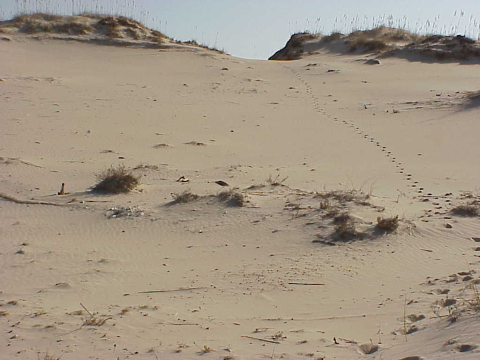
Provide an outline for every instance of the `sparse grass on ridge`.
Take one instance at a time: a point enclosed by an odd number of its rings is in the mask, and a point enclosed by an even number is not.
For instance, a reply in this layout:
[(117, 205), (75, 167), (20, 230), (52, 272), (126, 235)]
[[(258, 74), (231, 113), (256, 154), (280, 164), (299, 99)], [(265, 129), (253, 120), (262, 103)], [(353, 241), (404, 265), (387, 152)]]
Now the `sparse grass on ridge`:
[(227, 54), (224, 49), (221, 50), (217, 48), (214, 46), (210, 46), (203, 44), (198, 43), (197, 41), (192, 39), (192, 40), (185, 41), (175, 40), (176, 45), (177, 44), (186, 45), (204, 48), (205, 49), (217, 52), (221, 54)]
[(325, 36), (318, 33), (311, 33), (305, 32), (293, 34), (285, 46), (270, 57), (270, 60), (295, 60), (301, 58), (304, 52), (312, 53), (321, 49), (342, 54), (355, 52), (360, 53), (378, 53), (382, 56), (394, 56), (405, 57), (409, 55), (418, 55), (439, 61), (447, 60), (451, 61), (476, 59), (480, 58), (480, 43), (463, 35), (423, 35), (400, 28), (393, 28), (393, 24), (387, 26), (380, 25), (369, 30), (357, 30), (345, 35), (337, 31)]
[(139, 40), (160, 43), (167, 37), (158, 31), (149, 29), (139, 22), (135, 20), (122, 16), (105, 15), (84, 13), (79, 15), (65, 16), (42, 13), (36, 13), (32, 14), (25, 14), (17, 16), (9, 21), (0, 21), (0, 29), (17, 31), (29, 34), (44, 33), (49, 33), (73, 35), (81, 35), (100, 36), (115, 39), (120, 39)]
[(383, 40), (379, 39), (359, 38), (355, 39), (347, 42), (348, 47), (350, 52), (354, 52), (358, 50), (365, 52), (376, 52), (387, 49), (390, 46)]
[(173, 193), (172, 196), (174, 200), (171, 204), (183, 204), (195, 201), (199, 199), (201, 197), (198, 195), (193, 193), (189, 190), (186, 190), (180, 193)]
[(245, 196), (241, 193), (233, 189), (229, 189), (231, 190), (226, 190), (218, 193), (217, 198), (228, 206), (235, 207), (242, 207), (244, 206), (246, 201)]
[(13, 33), (17, 32), (29, 34), (60, 34), (80, 37), (85, 36), (95, 37), (97, 39), (107, 38), (109, 44), (120, 44), (127, 45), (126, 39), (129, 41), (134, 40), (160, 44), (167, 42), (183, 45), (198, 47), (222, 54), (226, 54), (226, 52), (215, 47), (201, 44), (194, 40), (184, 42), (172, 39), (170, 39), (159, 31), (148, 28), (140, 22), (124, 16), (89, 13), (84, 13), (77, 15), (66, 16), (43, 13), (33, 13), (31, 14), (23, 14), (15, 17), (9, 21), (0, 21), (0, 33)]

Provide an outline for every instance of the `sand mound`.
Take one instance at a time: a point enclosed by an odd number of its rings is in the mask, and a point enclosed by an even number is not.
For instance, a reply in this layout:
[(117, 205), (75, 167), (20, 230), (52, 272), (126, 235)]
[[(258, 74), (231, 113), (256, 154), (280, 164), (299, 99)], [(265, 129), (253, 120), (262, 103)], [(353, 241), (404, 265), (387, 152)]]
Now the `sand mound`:
[(12, 20), (0, 22), (0, 32), (13, 34), (18, 33), (34, 34), (47, 33), (74, 35), (83, 35), (107, 37), (114, 39), (127, 39), (157, 42), (161, 42), (167, 38), (161, 32), (153, 30), (147, 28), (137, 21), (121, 16), (110, 16), (89, 14), (85, 14), (74, 16), (63, 16), (40, 13), (36, 14), (24, 15), (17, 16)]
[(379, 27), (374, 29), (354, 32), (350, 34), (333, 33), (327, 36), (304, 33), (294, 34), (283, 48), (270, 57), (269, 60), (293, 60), (301, 58), (304, 53), (311, 54), (324, 49), (329, 52), (344, 54), (355, 53), (375, 53), (384, 57), (393, 56), (412, 59), (421, 55), (431, 61), (480, 59), (480, 43), (460, 35), (454, 36), (433, 35), (429, 36), (422, 36), (400, 29), (385, 27)]
[[(20, 35), (37, 38), (37, 37), (65, 40), (72, 40), (110, 45), (154, 47), (187, 46), (191, 48), (200, 48), (214, 51), (225, 55), (225, 52), (205, 45), (199, 44), (193, 40), (184, 42), (172, 39), (158, 31), (150, 29), (137, 21), (126, 17), (87, 13), (73, 16), (65, 16), (41, 13), (21, 15), (7, 21), (0, 21), (0, 34), (11, 35)], [(0, 36), (0, 40), (12, 40), (8, 37)]]

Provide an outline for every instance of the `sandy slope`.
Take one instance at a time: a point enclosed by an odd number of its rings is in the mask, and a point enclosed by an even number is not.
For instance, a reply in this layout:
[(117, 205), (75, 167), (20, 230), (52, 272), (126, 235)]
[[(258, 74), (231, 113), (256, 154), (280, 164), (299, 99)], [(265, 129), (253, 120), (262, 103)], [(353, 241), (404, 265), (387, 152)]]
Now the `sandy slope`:
[[(411, 355), (427, 359), (477, 358), (480, 350), (459, 345), (478, 345), (478, 317), (467, 302), (475, 298), (473, 286), (478, 280), (478, 257), (472, 237), (480, 237), (479, 219), (452, 218), (447, 209), (466, 200), (459, 195), (478, 190), (478, 107), (466, 107), (463, 92), (478, 90), (478, 65), (426, 64), (390, 58), (375, 66), (364, 65), (357, 57), (320, 54), (294, 62), (249, 61), (191, 48), (157, 49), (110, 47), (75, 42), (29, 39), (18, 36), (0, 43), (1, 169), (0, 233), (1, 243), (0, 303), (1, 359), (36, 359), (48, 352), (64, 359), (154, 359), (223, 358), (354, 359), (366, 357), (357, 351), (357, 343), (380, 343), (380, 350), (369, 357), (381, 359), (400, 359)], [(367, 205), (351, 204), (351, 210), (365, 228), (372, 227), (377, 216), (399, 215), (403, 220), (397, 233), (372, 239), (329, 246), (311, 242), (332, 224), (319, 213), (315, 191), (354, 189), (372, 194)], [(87, 191), (95, 182), (95, 174), (121, 162), (142, 178), (139, 188), (128, 195), (100, 196)], [(247, 195), (247, 207), (231, 208), (209, 196), (188, 204), (169, 205), (171, 194), (188, 189), (203, 196), (215, 195), (220, 189), (215, 181), (224, 180)], [(403, 337), (404, 313), (427, 317), (411, 325), (419, 330)], [(132, 217), (109, 218), (111, 207), (132, 207)], [(80, 302), (98, 319), (108, 319), (101, 327), (84, 324), (89, 319)], [(281, 186), (264, 183), (269, 176), (289, 177)], [(12, 198), (60, 205), (15, 203)], [(463, 312), (452, 325), (448, 312)], [(57, 197), (62, 181), (70, 194)], [(456, 300), (450, 307), (441, 307), (445, 299)], [(186, 184), (175, 181), (182, 176), (191, 180)], [(141, 293), (152, 290), (170, 290), (158, 293)]]

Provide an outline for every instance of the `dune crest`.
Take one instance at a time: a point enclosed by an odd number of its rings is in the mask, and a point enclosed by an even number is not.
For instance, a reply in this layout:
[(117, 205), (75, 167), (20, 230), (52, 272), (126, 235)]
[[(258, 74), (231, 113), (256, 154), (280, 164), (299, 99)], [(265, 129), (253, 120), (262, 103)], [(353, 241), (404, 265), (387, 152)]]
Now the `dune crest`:
[(455, 36), (432, 35), (428, 36), (421, 36), (402, 29), (391, 28), (382, 26), (371, 30), (356, 31), (349, 34), (333, 33), (327, 36), (307, 33), (293, 34), (285, 46), (270, 57), (269, 60), (295, 60), (322, 51), (343, 54), (374, 54), (378, 57), (398, 57), (413, 60), (423, 60), (431, 62), (454, 61), (480, 61), (480, 42), (459, 35)]

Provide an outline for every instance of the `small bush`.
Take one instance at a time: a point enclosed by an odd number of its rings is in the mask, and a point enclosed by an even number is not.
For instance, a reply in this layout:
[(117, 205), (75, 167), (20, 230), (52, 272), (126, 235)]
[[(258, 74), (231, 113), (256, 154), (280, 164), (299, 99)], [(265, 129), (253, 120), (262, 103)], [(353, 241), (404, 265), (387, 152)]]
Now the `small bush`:
[(126, 170), (126, 169), (122, 164), (116, 168), (112, 167), (97, 175), (98, 183), (94, 186), (92, 190), (98, 192), (111, 193), (115, 194), (122, 193), (127, 193), (135, 188), (139, 183), (139, 177), (134, 176), (131, 171)]
[(334, 237), (338, 239), (344, 240), (348, 240), (353, 239), (359, 236), (360, 235), (356, 229), (353, 221), (346, 221), (342, 223), (335, 227), (334, 233)]
[(453, 208), (449, 211), (454, 215), (459, 216), (470, 217), (474, 217), (479, 216), (479, 207), (475, 205), (471, 204), (468, 204), (464, 205), (460, 205)]
[(346, 213), (341, 213), (339, 214), (334, 216), (333, 221), (334, 224), (343, 224), (347, 222), (353, 222), (353, 220), (350, 214)]
[(245, 203), (245, 196), (242, 194), (232, 189), (230, 190), (223, 191), (219, 193), (218, 192), (217, 198), (222, 202), (223, 202), (229, 206), (234, 207), (243, 207)]
[(174, 199), (173, 203), (175, 204), (182, 203), (187, 203), (198, 200), (199, 199), (199, 195), (193, 193), (189, 190), (186, 190), (181, 193), (177, 194), (176, 193), (172, 194), (172, 196)]
[(395, 231), (398, 227), (399, 224), (398, 215), (393, 217), (387, 218), (377, 217), (377, 223), (376, 228), (380, 229), (387, 232), (391, 232)]

